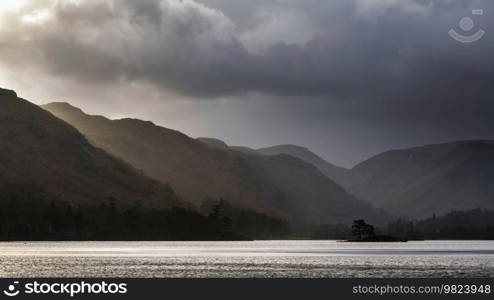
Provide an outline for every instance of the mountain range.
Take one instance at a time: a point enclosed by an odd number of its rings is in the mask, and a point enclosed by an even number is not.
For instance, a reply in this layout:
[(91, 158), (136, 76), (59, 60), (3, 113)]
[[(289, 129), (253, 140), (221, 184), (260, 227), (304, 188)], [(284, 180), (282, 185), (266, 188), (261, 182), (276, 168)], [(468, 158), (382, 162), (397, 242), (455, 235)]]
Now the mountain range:
[(335, 166), (304, 147), (292, 145), (282, 145), (258, 149), (241, 146), (230, 146), (220, 140), (212, 138), (192, 138), (180, 132), (159, 126), (151, 122), (134, 119), (111, 120), (102, 116), (92, 116), (66, 103), (53, 103), (39, 107), (21, 98), (13, 91), (0, 89), (0, 183), (0, 187), (24, 184), (39, 186), (55, 197), (77, 205), (101, 203), (113, 199), (124, 205), (139, 205), (147, 208), (198, 207), (205, 202), (224, 200), (241, 209), (246, 209), (285, 219), (296, 224), (322, 223), (348, 223), (357, 218), (363, 218), (380, 225), (394, 217), (426, 218), (434, 214), (443, 215), (454, 210), (494, 209), (494, 141), (461, 141), (388, 151), (370, 158), (350, 169)]
[(479, 208), (488, 209), (494, 209), (494, 141), (460, 141), (451, 143), (437, 144), (385, 152), (370, 158), (350, 169), (343, 169), (330, 164), (304, 148), (288, 145), (256, 150), (261, 153), (273, 155), (285, 153), (298, 157), (315, 166), (323, 173), (345, 188), (350, 193), (369, 202), (395, 216), (405, 216), (415, 218), (422, 218), (429, 217), (434, 214), (443, 215), (454, 210), (466, 210)]
[(52, 103), (42, 107), (74, 126), (95, 146), (103, 149), (142, 170), (148, 175), (158, 180), (169, 183), (181, 197), (197, 205), (208, 199), (223, 199), (239, 207), (250, 209), (287, 219), (295, 223), (327, 223), (350, 222), (354, 219), (364, 217), (380, 224), (387, 219), (387, 215), (376, 209), (370, 204), (351, 195), (311, 164), (300, 159), (286, 154), (273, 156), (251, 154), (233, 150), (219, 140), (211, 139), (193, 139), (179, 132), (158, 126), (152, 123), (134, 119), (111, 120), (101, 116), (92, 116), (66, 103)]

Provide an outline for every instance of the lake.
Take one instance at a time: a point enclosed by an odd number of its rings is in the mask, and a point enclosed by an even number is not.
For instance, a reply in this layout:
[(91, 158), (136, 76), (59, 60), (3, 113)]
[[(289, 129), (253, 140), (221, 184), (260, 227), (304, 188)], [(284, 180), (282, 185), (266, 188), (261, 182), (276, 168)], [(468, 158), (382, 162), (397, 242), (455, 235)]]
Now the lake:
[(210, 278), (228, 277), (241, 278), (250, 277), (301, 278), (340, 277), (494, 277), (494, 241), (422, 241), (403, 243), (351, 243), (332, 241), (256, 241), (252, 242), (27, 242), (0, 242), (0, 277), (109, 277)]

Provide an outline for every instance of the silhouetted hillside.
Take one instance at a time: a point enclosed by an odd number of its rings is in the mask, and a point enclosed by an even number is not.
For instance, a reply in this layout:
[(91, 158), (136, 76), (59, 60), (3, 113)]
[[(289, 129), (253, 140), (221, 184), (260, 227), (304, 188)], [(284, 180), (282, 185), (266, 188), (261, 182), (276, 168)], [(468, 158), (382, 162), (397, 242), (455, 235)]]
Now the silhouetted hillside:
[(381, 222), (387, 217), (367, 203), (347, 194), (344, 190), (325, 176), (313, 166), (297, 158), (287, 155), (272, 156), (250, 155), (224, 148), (223, 143), (211, 139), (199, 141), (190, 138), (179, 132), (157, 126), (151, 123), (132, 119), (110, 120), (103, 117), (86, 115), (80, 110), (64, 103), (53, 103), (43, 107), (78, 128), (92, 143), (129, 162), (152, 177), (171, 184), (181, 196), (197, 204), (208, 198), (223, 199), (241, 208), (251, 209), (299, 222), (349, 222), (355, 218), (364, 217), (375, 222)]
[(49, 194), (74, 204), (92, 204), (106, 201), (111, 197), (118, 199), (119, 204), (133, 205), (137, 203), (146, 207), (168, 208), (184, 204), (169, 186), (151, 179), (124, 162), (91, 145), (75, 128), (35, 105), (25, 100), (18, 98), (14, 92), (0, 89), (0, 186), (7, 186), (20, 183), (36, 185), (41, 187)]

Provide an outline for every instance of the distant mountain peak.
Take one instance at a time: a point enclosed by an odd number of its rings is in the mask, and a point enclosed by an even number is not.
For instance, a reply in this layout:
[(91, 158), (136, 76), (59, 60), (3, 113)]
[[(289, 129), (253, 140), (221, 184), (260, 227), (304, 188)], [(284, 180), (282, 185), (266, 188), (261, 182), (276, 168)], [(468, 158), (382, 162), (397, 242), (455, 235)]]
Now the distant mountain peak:
[(223, 141), (219, 139), (213, 138), (200, 137), (195, 140), (197, 140), (206, 145), (213, 148), (222, 149), (224, 150), (229, 149), (229, 146)]
[(310, 151), (307, 147), (291, 144), (280, 144), (282, 145), (278, 145), (270, 147), (263, 148), (259, 149), (259, 150), (275, 148), (280, 149), (296, 149), (306, 151)]
[(46, 107), (50, 107), (54, 108), (55, 107), (58, 109), (63, 110), (66, 112), (84, 113), (80, 108), (74, 106), (67, 102), (54, 102), (44, 105)]
[(114, 120), (117, 121), (125, 123), (139, 124), (147, 126), (158, 126), (158, 125), (151, 121), (143, 120), (135, 118), (124, 118), (120, 119)]
[(59, 114), (70, 114), (85, 118), (86, 117), (92, 117), (109, 121), (115, 121), (137, 125), (144, 125), (157, 126), (156, 124), (150, 121), (145, 121), (140, 119), (134, 118), (125, 118), (113, 120), (101, 115), (93, 115), (87, 114), (81, 109), (69, 103), (65, 102), (54, 102), (41, 106), (45, 109), (52, 112), (56, 112)]
[(344, 168), (335, 165), (328, 162), (307, 148), (302, 146), (287, 144), (283, 144), (285, 145), (281, 145), (258, 149), (257, 152), (266, 155), (276, 155), (285, 154), (293, 156), (298, 158), (314, 166), (325, 175), (339, 184), (342, 181), (346, 174), (347, 170)]

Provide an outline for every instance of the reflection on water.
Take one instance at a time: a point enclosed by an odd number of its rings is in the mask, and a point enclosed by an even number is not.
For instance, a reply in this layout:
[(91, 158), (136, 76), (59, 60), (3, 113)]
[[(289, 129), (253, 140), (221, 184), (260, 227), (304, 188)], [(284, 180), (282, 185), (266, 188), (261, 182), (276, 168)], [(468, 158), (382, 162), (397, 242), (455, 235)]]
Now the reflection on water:
[(0, 277), (213, 277), (494, 277), (494, 241), (432, 241), (401, 243), (347, 243), (332, 241), (258, 241), (254, 242), (43, 242), (21, 243), (0, 243)]

